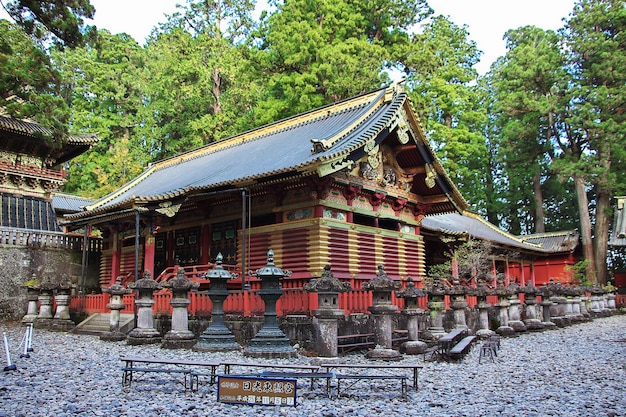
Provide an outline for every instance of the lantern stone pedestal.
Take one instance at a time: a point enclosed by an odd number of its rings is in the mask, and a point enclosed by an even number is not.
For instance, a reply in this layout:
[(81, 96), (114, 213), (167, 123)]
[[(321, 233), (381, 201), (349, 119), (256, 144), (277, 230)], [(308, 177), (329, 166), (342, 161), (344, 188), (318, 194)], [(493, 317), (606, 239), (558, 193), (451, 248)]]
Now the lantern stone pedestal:
[(40, 306), (38, 315), (33, 324), (37, 328), (51, 329), (53, 317), (54, 291), (58, 285), (48, 282), (43, 282), (40, 287), (40, 293), (38, 297), (39, 304)]
[(409, 275), (405, 289), (396, 292), (396, 297), (405, 299), (405, 307), (402, 313), (407, 319), (407, 332), (408, 340), (402, 344), (402, 351), (407, 354), (411, 355), (422, 354), (427, 351), (428, 345), (424, 342), (419, 340), (419, 318), (424, 314), (424, 310), (419, 307), (418, 299), (426, 297), (426, 293), (422, 289), (415, 287), (412, 279)]
[(526, 316), (524, 320), (524, 323), (528, 331), (540, 331), (544, 329), (544, 326), (539, 318), (537, 298), (538, 289), (529, 282), (526, 286), (520, 290), (525, 294), (524, 301), (526, 308)]
[(32, 324), (36, 319), (38, 315), (38, 297), (40, 293), (39, 287), (31, 286), (26, 286), (27, 294), (27, 311), (26, 315), (22, 318), (21, 322), (25, 324)]
[(508, 301), (509, 302), (508, 313), (509, 319), (508, 324), (516, 333), (523, 332), (527, 330), (526, 326), (521, 319), (521, 302), (518, 294), (520, 290), (519, 285), (515, 284), (510, 284), (509, 289), (510, 293)]
[(313, 322), (316, 329), (317, 341), (317, 353), (319, 357), (328, 358), (336, 358), (338, 355), (338, 320), (344, 317), (344, 311), (339, 309), (338, 300), (338, 296), (339, 292), (345, 292), (351, 290), (351, 285), (340, 281), (333, 276), (330, 265), (326, 265), (321, 277), (317, 279), (313, 279), (304, 286), (304, 289), (309, 292), (316, 292), (318, 296), (318, 309), (314, 310), (313, 313), (315, 319)]
[(589, 297), (587, 297), (585, 292), (584, 289), (581, 289), (580, 304), (580, 312), (584, 318), (585, 322), (591, 320), (591, 315), (590, 315), (588, 306), (590, 306), (590, 301)]
[(552, 302), (551, 297), (551, 293), (550, 289), (546, 286), (539, 288), (539, 293), (541, 296), (541, 300), (540, 304), (542, 313), (542, 324), (545, 330), (553, 330), (557, 328), (556, 324), (551, 320), (551, 308), (554, 303)]
[(59, 284), (58, 284), (55, 296), (56, 306), (56, 311), (52, 321), (51, 330), (56, 331), (68, 331), (75, 327), (75, 323), (71, 320), (70, 315), (69, 307), (71, 296), (72, 285), (69, 281), (65, 281)]
[(281, 288), (280, 281), (283, 277), (291, 275), (291, 271), (284, 271), (274, 264), (274, 252), (269, 249), (267, 263), (264, 267), (259, 269), (253, 274), (261, 279), (261, 289), (258, 293), (264, 302), (265, 306), (264, 319), (264, 325), (250, 342), (249, 346), (244, 349), (244, 356), (267, 358), (288, 358), (297, 357), (297, 353), (294, 347), (290, 345), (290, 341), (279, 327), (277, 319), (276, 304), (283, 292)]
[(363, 284), (363, 289), (373, 292), (373, 305), (367, 308), (371, 314), (376, 347), (366, 353), (365, 357), (369, 359), (396, 360), (400, 360), (403, 356), (397, 351), (392, 348), (392, 340), (393, 322), (392, 317), (397, 311), (397, 306), (392, 304), (392, 292), (400, 288), (400, 283), (392, 280), (387, 275), (384, 269), (384, 265), (378, 265), (378, 271), (376, 277), (370, 281)]
[(212, 301), (213, 306), (210, 324), (200, 336), (198, 341), (193, 347), (193, 351), (216, 352), (240, 351), (242, 347), (236, 342), (234, 334), (225, 326), (223, 304), (229, 293), (227, 286), (227, 280), (237, 277), (223, 268), (222, 263), (223, 257), (220, 252), (216, 258), (216, 263), (214, 268), (203, 277), (210, 280), (210, 288), (206, 293)]
[(489, 314), (489, 310), (491, 306), (487, 301), (487, 296), (494, 294), (493, 290), (487, 286), (484, 280), (480, 280), (478, 286), (470, 291), (477, 297), (477, 303), (476, 307), (479, 313), (479, 328), (476, 332), (476, 336), (482, 339), (487, 339), (493, 335), (494, 331), (490, 329)]
[(497, 305), (499, 313), (498, 317), (500, 322), (500, 326), (496, 329), (496, 333), (502, 336), (513, 336), (516, 334), (514, 329), (508, 325), (509, 319), (508, 313), (509, 309), (509, 302), (508, 298), (511, 293), (510, 292), (508, 286), (497, 286), (496, 293), (498, 297), (498, 305)]
[(444, 300), (445, 292), (445, 288), (438, 277), (434, 277), (432, 283), (426, 287), (426, 292), (428, 295), (428, 301), (427, 306), (429, 310), (430, 320), (430, 326), (425, 333), (424, 331), (426, 340), (436, 341), (446, 334), (443, 324), (443, 316), (445, 312), (445, 304)]
[(468, 306), (466, 299), (466, 289), (460, 285), (458, 281), (455, 279), (454, 284), (451, 288), (446, 289), (446, 293), (450, 296), (450, 307), (453, 311), (455, 326), (455, 328), (467, 328), (466, 319), (466, 309)]
[(126, 334), (120, 331), (120, 312), (126, 307), (123, 303), (123, 296), (132, 292), (132, 290), (126, 288), (121, 285), (122, 277), (119, 275), (116, 279), (116, 283), (108, 287), (103, 287), (101, 292), (110, 294), (110, 301), (106, 307), (110, 309), (109, 332), (100, 335), (100, 339), (106, 341), (121, 341), (126, 339)]
[(172, 349), (191, 348), (196, 343), (195, 336), (188, 328), (188, 306), (191, 302), (188, 298), (189, 291), (198, 287), (199, 283), (188, 280), (185, 276), (184, 268), (179, 267), (175, 278), (163, 284), (163, 288), (170, 288), (172, 292), (172, 297), (169, 304), (173, 307), (171, 322), (171, 329), (164, 336), (161, 343), (161, 348)]
[(161, 343), (161, 335), (154, 327), (154, 321), (152, 313), (152, 307), (155, 303), (153, 299), (153, 292), (161, 287), (157, 282), (152, 279), (149, 271), (146, 271), (143, 278), (129, 284), (129, 288), (138, 291), (139, 298), (134, 301), (137, 309), (137, 327), (130, 331), (125, 342), (130, 345), (137, 345)]

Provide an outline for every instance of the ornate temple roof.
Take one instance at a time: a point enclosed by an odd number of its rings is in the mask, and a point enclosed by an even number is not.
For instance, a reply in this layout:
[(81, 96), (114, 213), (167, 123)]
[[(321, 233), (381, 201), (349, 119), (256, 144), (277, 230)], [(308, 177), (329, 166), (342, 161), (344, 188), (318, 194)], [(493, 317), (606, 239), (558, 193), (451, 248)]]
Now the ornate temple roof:
[(0, 115), (0, 138), (3, 142), (2, 149), (16, 153), (40, 157), (46, 159), (53, 159), (53, 165), (65, 162), (79, 155), (87, 150), (99, 141), (99, 137), (95, 134), (81, 135), (66, 135), (58, 139), (54, 139), (62, 146), (55, 145), (51, 145), (50, 141), (55, 137), (55, 132), (34, 122), (22, 120)]
[(475, 213), (465, 211), (461, 213), (446, 213), (424, 217), (422, 221), (422, 229), (429, 230), (440, 234), (452, 236), (466, 236), (489, 241), (502, 246), (535, 252), (556, 253), (573, 252), (579, 243), (579, 235), (577, 231), (564, 231), (518, 236), (510, 234), (500, 229)]
[(426, 140), (408, 96), (397, 86), (378, 90), (329, 105), (196, 149), (151, 165), (139, 176), (116, 191), (87, 207), (85, 212), (69, 216), (70, 221), (142, 207), (150, 203), (161, 202), (207, 192), (279, 182), (287, 179), (316, 175), (323, 177), (355, 166), (356, 162), (378, 150), (383, 143), (390, 148), (399, 167), (410, 172), (410, 193), (421, 198), (420, 202), (428, 205), (433, 213), (463, 210), (467, 204), (447, 175)]

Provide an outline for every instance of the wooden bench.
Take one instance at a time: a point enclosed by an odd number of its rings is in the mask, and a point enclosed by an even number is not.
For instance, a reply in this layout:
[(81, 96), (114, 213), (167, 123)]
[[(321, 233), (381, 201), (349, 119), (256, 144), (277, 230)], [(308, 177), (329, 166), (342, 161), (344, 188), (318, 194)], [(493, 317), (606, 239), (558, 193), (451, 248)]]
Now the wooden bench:
[[(409, 377), (405, 375), (377, 375), (355, 374), (336, 374), (337, 384), (337, 397), (341, 396), (341, 380), (386, 380), (395, 379), (401, 381), (401, 396), (406, 398), (407, 388), (407, 381)], [(330, 397), (330, 389), (328, 389), (328, 394)]]
[(369, 349), (375, 347), (375, 343), (372, 338), (376, 335), (372, 333), (367, 333), (365, 334), (353, 334), (338, 336), (337, 339), (338, 346), (338, 351), (345, 353), (353, 350), (362, 349)]
[(467, 334), (467, 328), (457, 328), (459, 329), (454, 329), (445, 335), (441, 337), (438, 341), (437, 348), (432, 355), (437, 357), (437, 359), (449, 359), (449, 352), (453, 346), (460, 342)]
[[(402, 387), (402, 395), (406, 396), (407, 386), (406, 381), (412, 378), (412, 386), (416, 392), (418, 389), (418, 372), (424, 366), (412, 364), (354, 364), (322, 363), (321, 367), (325, 368), (326, 372), (330, 373), (336, 369), (337, 389), (337, 394), (340, 395), (340, 380), (379, 380), (396, 379), (401, 381)], [(407, 375), (401, 372), (411, 370), (412, 375)], [(351, 373), (342, 373), (348, 370), (356, 371)], [(327, 391), (330, 392), (330, 386)], [(371, 373), (372, 369), (375, 373)]]
[[(121, 360), (126, 363), (122, 369), (122, 385), (130, 387), (132, 383), (134, 373), (153, 373), (176, 374), (183, 374), (184, 379), (183, 384), (186, 390), (196, 391), (198, 388), (200, 376), (209, 376), (211, 385), (215, 383), (217, 375), (218, 362), (210, 362), (190, 360), (159, 358), (131, 357), (122, 357)], [(202, 368), (210, 368), (209, 373), (197, 371)], [(140, 367), (134, 366), (141, 363)]]
[(471, 335), (463, 338), (460, 342), (456, 344), (449, 350), (448, 354), (450, 358), (454, 360), (461, 358), (468, 353), (472, 345), (476, 339), (476, 336), (471, 336)]
[(185, 369), (154, 368), (150, 367), (146, 368), (132, 367), (122, 367), (123, 377), (122, 385), (126, 387), (130, 387), (133, 380), (133, 374), (138, 373), (156, 373), (183, 374), (183, 380), (182, 384), (186, 390), (197, 391), (197, 377), (195, 381), (191, 370)]

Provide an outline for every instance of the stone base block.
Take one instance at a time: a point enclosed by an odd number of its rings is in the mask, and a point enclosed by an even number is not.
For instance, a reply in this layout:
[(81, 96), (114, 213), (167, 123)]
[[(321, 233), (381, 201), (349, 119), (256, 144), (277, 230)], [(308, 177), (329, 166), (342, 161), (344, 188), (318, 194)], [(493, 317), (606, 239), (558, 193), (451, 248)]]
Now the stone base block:
[(240, 351), (241, 347), (232, 337), (231, 339), (217, 340), (200, 340), (192, 346), (192, 350), (196, 351), (207, 352), (225, 352)]
[(555, 330), (558, 328), (555, 323), (551, 322), (542, 322), (542, 326), (543, 325), (545, 330)]
[(508, 322), (508, 326), (514, 328), (512, 329), (516, 332), (525, 332), (527, 329), (525, 324), (524, 323), (524, 322), (517, 320), (511, 320)]
[(569, 318), (564, 316), (560, 317), (553, 317), (552, 316), (551, 321), (556, 324), (557, 327), (564, 327), (569, 326), (572, 324)]
[(380, 348), (376, 348), (367, 352), (364, 356), (368, 359), (375, 360), (393, 361), (397, 361), (402, 360), (403, 356), (397, 351), (393, 349)]
[(73, 321), (69, 320), (62, 320), (54, 319), (51, 324), (50, 329), (51, 331), (66, 332), (67, 332), (73, 329), (76, 325)]
[(21, 323), (26, 324), (33, 324), (37, 317), (37, 315), (29, 315), (27, 314), (22, 318)]
[(491, 336), (495, 334), (495, 332), (489, 329), (480, 329), (476, 332), (476, 336), (481, 339), (487, 339), (491, 337)]
[(159, 332), (152, 328), (135, 328), (128, 334), (127, 339), (127, 344), (132, 345), (139, 345), (161, 343), (161, 336)]
[(506, 337), (516, 336), (516, 332), (515, 331), (512, 327), (508, 326), (500, 326), (495, 332), (501, 336)]
[(401, 344), (401, 351), (409, 355), (414, 355), (423, 354), (428, 348), (428, 344), (424, 342), (420, 341), (408, 341)]
[(148, 337), (150, 338), (142, 337), (132, 337), (129, 335), (126, 339), (127, 344), (130, 345), (137, 345), (156, 344), (161, 343), (161, 337)]
[(127, 336), (123, 333), (118, 331), (116, 332), (111, 332), (100, 335), (100, 340), (107, 341), (111, 341), (116, 342), (125, 340)]
[(524, 322), (528, 331), (540, 331), (544, 330), (544, 326), (542, 322), (536, 319), (528, 319), (530, 320), (525, 320)]
[(33, 327), (37, 329), (43, 329), (50, 330), (52, 327), (53, 323), (53, 319), (51, 318), (46, 318), (44, 319), (40, 318), (36, 318), (34, 322), (33, 323)]

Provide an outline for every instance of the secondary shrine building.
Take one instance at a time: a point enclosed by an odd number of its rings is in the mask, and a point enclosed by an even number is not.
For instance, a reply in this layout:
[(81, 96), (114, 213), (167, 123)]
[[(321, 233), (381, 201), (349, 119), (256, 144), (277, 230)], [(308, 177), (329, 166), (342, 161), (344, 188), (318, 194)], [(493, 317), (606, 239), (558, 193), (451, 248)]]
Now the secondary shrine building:
[(284, 287), (299, 288), (311, 278), (320, 276), (326, 264), (330, 264), (335, 277), (351, 282), (353, 288), (361, 288), (361, 280), (369, 280), (376, 274), (377, 264), (384, 264), (388, 275), (394, 279), (424, 279), (426, 272), (425, 242), (421, 232), (422, 220), (428, 215), (465, 212), (467, 204), (447, 175), (428, 143), (407, 94), (398, 85), (368, 93), (283, 120), (151, 165), (139, 176), (115, 192), (86, 207), (83, 212), (67, 216), (69, 229), (90, 225), (102, 229), (104, 240), (99, 284), (109, 286), (119, 275), (130, 281), (147, 270), (154, 276), (171, 276), (174, 265), (180, 265), (191, 271), (201, 271), (221, 252), (225, 264), (232, 264), (245, 273), (240, 277), (242, 287), (251, 281), (246, 272), (265, 266), (268, 248), (274, 251), (277, 265), (292, 272)]

